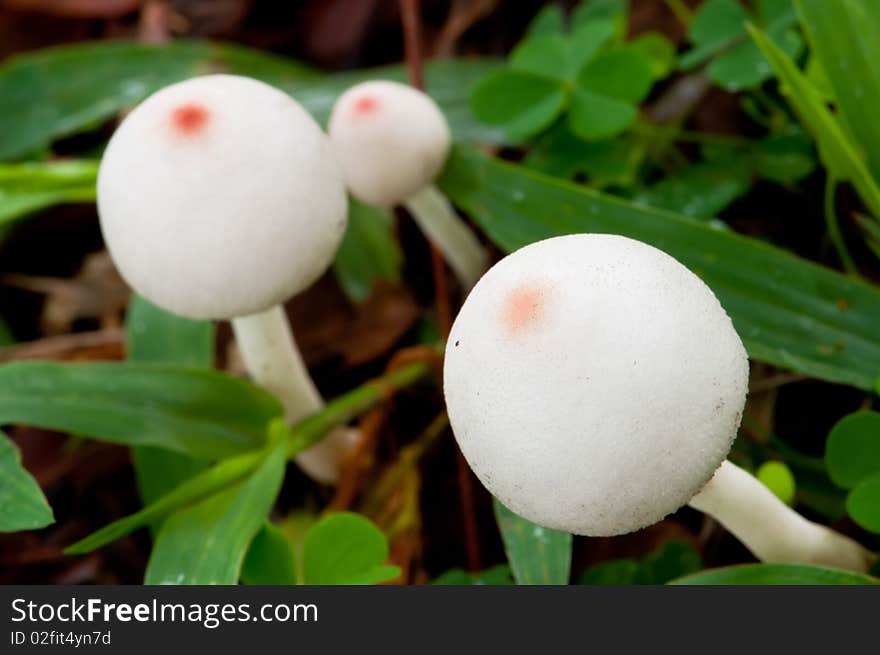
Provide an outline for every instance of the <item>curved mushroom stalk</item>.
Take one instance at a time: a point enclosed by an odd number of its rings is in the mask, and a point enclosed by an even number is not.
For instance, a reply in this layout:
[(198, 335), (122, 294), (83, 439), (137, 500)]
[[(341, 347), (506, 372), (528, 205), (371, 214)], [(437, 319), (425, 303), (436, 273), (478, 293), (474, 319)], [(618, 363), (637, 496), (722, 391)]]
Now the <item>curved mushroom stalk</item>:
[(467, 292), (473, 287), (488, 267), (489, 256), (474, 234), (458, 216), (445, 196), (434, 185), (428, 185), (403, 203), (428, 240), (438, 248)]
[(715, 518), (733, 534), (760, 560), (770, 562), (808, 563), (861, 572), (867, 571), (877, 559), (876, 555), (866, 549), (857, 542), (826, 527), (809, 521), (782, 502), (764, 485), (750, 474), (729, 461), (724, 461), (713, 477), (699, 493), (689, 501), (690, 506)]
[[(283, 308), (277, 305), (262, 313), (231, 319), (236, 341), (247, 369), (255, 382), (276, 395), (284, 407), (286, 420), (296, 422), (324, 408), (324, 401), (312, 380), (297, 347)], [(332, 484), (338, 481), (342, 460), (357, 441), (358, 431), (346, 428), (339, 428), (330, 433), (319, 443), (297, 456), (296, 462), (311, 478), (323, 483)]]

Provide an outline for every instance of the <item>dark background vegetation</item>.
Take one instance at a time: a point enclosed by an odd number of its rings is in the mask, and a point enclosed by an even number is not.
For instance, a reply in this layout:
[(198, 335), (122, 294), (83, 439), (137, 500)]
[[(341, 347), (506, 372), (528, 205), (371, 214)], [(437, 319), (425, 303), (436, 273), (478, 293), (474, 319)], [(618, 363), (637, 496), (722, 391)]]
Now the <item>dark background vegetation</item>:
[[(402, 61), (403, 41), (397, 3), (392, 0), (320, 0), (283, 2), (255, 0), (0, 0), (0, 59), (52, 45), (124, 37), (151, 41), (196, 37), (226, 40), (289, 56), (330, 72)], [(68, 361), (118, 359), (125, 355), (121, 323), (128, 293), (105, 259), (94, 209), (84, 204), (53, 208), (18, 225), (0, 245), (0, 312), (19, 344), (0, 353), (0, 359), (37, 357)], [(150, 549), (144, 531), (84, 557), (63, 557), (61, 547), (139, 506), (127, 449), (31, 428), (15, 428), (9, 432), (23, 450), (24, 462), (46, 492), (58, 521), (48, 529), (0, 536), (0, 583), (140, 583)], [(402, 216), (398, 231), (406, 258), (402, 284), (380, 283), (364, 305), (347, 301), (330, 274), (291, 304), (296, 337), (321, 389), (330, 397), (381, 371), (390, 354), (424, 328), (435, 299), (426, 244), (409, 220)], [(454, 442), (447, 431), (432, 444), (417, 473), (407, 477), (401, 492), (372, 515), (381, 525), (393, 516), (392, 559), (403, 567), (406, 582), (425, 582), (448, 569), (468, 566)], [(748, 405), (752, 424), (771, 431), (806, 454), (821, 455), (827, 431), (839, 417), (858, 408), (865, 394), (855, 389), (808, 380), (755, 363), (754, 378), (763, 382)], [(763, 182), (724, 211), (724, 219), (738, 231), (767, 239), (813, 260), (836, 266), (822, 220), (822, 172), (791, 189)], [(424, 0), (422, 10), (427, 55), (506, 55), (544, 1)], [(590, 565), (610, 558), (642, 556), (670, 538), (697, 546), (707, 566), (750, 560), (747, 551), (712, 522), (686, 508), (673, 517), (637, 534), (611, 539), (576, 540), (573, 578)], [(404, 393), (383, 432), (373, 476), (380, 475), (391, 454), (417, 436), (440, 409), (441, 398), (421, 390)], [(692, 130), (746, 136), (757, 132), (735, 95), (713, 87), (704, 97), (690, 122)], [(505, 561), (488, 495), (476, 482), (472, 483), (481, 569)], [(632, 0), (630, 28), (633, 33), (654, 29), (681, 45), (685, 30), (662, 1)], [(281, 514), (304, 507), (317, 509), (332, 499), (332, 491), (316, 488), (290, 466), (278, 508)], [(92, 153), (113, 129), (109, 124), (103, 132), (70, 138), (57, 145), (57, 153)], [(228, 355), (229, 331), (224, 325), (218, 344), (218, 365), (236, 367)], [(847, 521), (837, 526), (853, 532)]]

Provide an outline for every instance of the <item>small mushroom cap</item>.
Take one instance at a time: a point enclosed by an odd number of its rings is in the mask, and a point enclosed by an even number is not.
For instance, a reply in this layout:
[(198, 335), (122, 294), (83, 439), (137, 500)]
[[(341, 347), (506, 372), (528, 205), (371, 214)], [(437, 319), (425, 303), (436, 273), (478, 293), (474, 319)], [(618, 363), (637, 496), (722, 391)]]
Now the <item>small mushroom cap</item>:
[(401, 203), (429, 184), (443, 167), (449, 152), (451, 139), (449, 127), (442, 112), (430, 97), (411, 86), (389, 81), (369, 81), (350, 88), (336, 101), (329, 121), (328, 132), (342, 167), (345, 181), (350, 192), (361, 201), (374, 206), (391, 206)]
[(444, 373), (446, 401), (453, 431), (467, 461), (488, 490), (512, 511), (545, 527), (596, 537), (623, 534), (657, 522), (689, 501), (712, 476), (727, 454), (738, 429), (747, 391), (748, 363), (746, 352), (729, 318), (710, 289), (699, 278), (666, 253), (638, 241), (616, 235), (582, 234), (549, 239), (527, 246), (496, 263), (474, 287), (455, 321), (447, 344)]
[(289, 96), (266, 84), (250, 78), (211, 74), (163, 88), (134, 109), (117, 129), (103, 156), (98, 179), (98, 207), (104, 239), (121, 274), (132, 287), (154, 303), (177, 314), (194, 318), (225, 319), (259, 312), (281, 302), (312, 284), (330, 265), (346, 228), (347, 204), (343, 180), (328, 139), (308, 113)]

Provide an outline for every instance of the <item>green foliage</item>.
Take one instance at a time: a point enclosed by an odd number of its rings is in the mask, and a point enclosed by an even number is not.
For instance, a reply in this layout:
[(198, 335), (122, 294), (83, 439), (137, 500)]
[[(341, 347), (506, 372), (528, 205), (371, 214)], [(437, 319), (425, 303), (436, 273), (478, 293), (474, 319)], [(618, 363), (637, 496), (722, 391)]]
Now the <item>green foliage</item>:
[(880, 24), (880, 4), (873, 0), (795, 0), (795, 4), (810, 45), (811, 52), (831, 91), (842, 122), (865, 158), (875, 180), (880, 179), (880, 126), (876, 118), (876, 109), (880, 104), (880, 42), (875, 31)]
[(707, 73), (713, 82), (731, 91), (756, 88), (772, 76), (772, 71), (758, 47), (747, 38), (745, 24), (749, 21), (766, 30), (768, 37), (790, 57), (797, 57), (803, 48), (803, 40), (794, 27), (795, 17), (790, 0), (757, 0), (756, 5), (756, 15), (751, 15), (737, 0), (709, 0), (699, 7), (687, 35), (693, 47), (680, 58), (679, 65), (684, 70), (692, 69), (712, 58), (707, 68)]
[(11, 532), (41, 528), (54, 522), (53, 513), (38, 484), (22, 465), (19, 450), (6, 434), (0, 431), (0, 532)]
[(64, 364), (41, 361), (20, 361), (0, 366), (0, 423), (19, 422), (123, 444), (157, 446), (203, 459), (213, 459), (246, 451), (264, 444), (267, 423), (282, 413), (280, 403), (266, 392), (243, 380), (216, 372), (159, 364), (78, 363)]
[(47, 163), (33, 162), (21, 164), (0, 164), (0, 227), (30, 213), (61, 203), (70, 202), (93, 202), (95, 198), (95, 180), (97, 173), (97, 162), (86, 160)]
[(472, 573), (459, 569), (452, 569), (443, 573), (432, 581), (432, 585), (449, 586), (505, 586), (514, 584), (510, 566), (506, 564), (500, 564), (477, 573)]
[(492, 241), (508, 252), (540, 239), (563, 234), (585, 232), (615, 233), (637, 239), (663, 249), (701, 276), (719, 297), (753, 358), (823, 379), (872, 389), (880, 369), (880, 339), (874, 326), (880, 312), (880, 290), (801, 259), (770, 245), (681, 216), (644, 207), (531, 171), (521, 166), (492, 160), (473, 150), (459, 147), (454, 153), (439, 184), (457, 205), (469, 213)]
[(812, 172), (815, 167), (811, 143), (804, 133), (795, 126), (787, 125), (781, 130), (758, 141), (719, 138), (703, 145), (701, 160), (669, 174), (653, 185), (635, 194), (633, 200), (655, 207), (672, 211), (696, 218), (709, 219), (716, 217), (732, 202), (748, 193), (758, 177), (784, 184), (794, 183)]
[(788, 98), (802, 123), (815, 139), (822, 160), (834, 180), (851, 182), (874, 217), (880, 216), (880, 187), (872, 176), (856, 144), (839, 119), (827, 106), (821, 92), (797, 67), (784, 51), (759, 29), (749, 26), (749, 32), (767, 59), (780, 82), (782, 91)]
[(155, 542), (145, 576), (145, 584), (197, 585), (202, 584), (237, 584), (249, 544), (263, 526), (272, 507), (283, 480), (286, 460), (284, 443), (270, 453), (247, 479), (199, 502), (176, 512), (165, 520)]
[[(179, 40), (159, 47), (124, 41), (107, 41), (58, 47), (11, 58), (0, 65), (0, 160), (18, 158), (46, 149), (55, 139), (91, 129), (164, 86), (205, 72), (220, 71), (251, 76), (274, 85), (291, 94), (321, 121), (326, 120), (334, 101), (343, 90), (355, 83), (375, 78), (405, 80), (406, 74), (403, 65), (364, 70), (328, 77), (322, 76), (294, 61), (227, 44)], [(456, 138), (466, 140), (497, 141), (501, 135), (497, 131), (475, 122), (468, 108), (468, 100), (473, 82), (498, 65), (493, 60), (459, 61), (428, 63), (425, 71), (427, 88), (444, 111)]]
[(513, 70), (504, 70), (490, 73), (475, 89), (472, 102), (475, 115), (485, 123), (501, 127), (509, 140), (519, 140), (538, 133), (550, 126), (563, 111), (568, 101), (566, 89), (554, 81), (529, 72)]
[(561, 13), (554, 9), (546, 9), (537, 16), (526, 38), (511, 53), (507, 67), (489, 73), (474, 88), (471, 104), (475, 116), (485, 123), (499, 127), (513, 140), (528, 138), (543, 132), (567, 112), (567, 129), (585, 141), (597, 141), (614, 137), (628, 128), (636, 119), (639, 104), (649, 92), (655, 80), (669, 70), (673, 47), (659, 34), (648, 35), (630, 44), (623, 43), (624, 3), (596, 0), (582, 4), (572, 18), (571, 32), (565, 32)]
[(647, 206), (670, 210), (693, 218), (710, 219), (715, 217), (732, 202), (747, 193), (751, 186), (752, 175), (747, 158), (742, 156), (735, 156), (723, 161), (706, 161), (693, 164), (672, 175), (664, 178), (649, 188), (635, 195), (633, 201)]
[(106, 526), (66, 548), (64, 552), (68, 554), (81, 554), (90, 552), (126, 535), (142, 527), (155, 524), (177, 510), (201, 501), (245, 478), (253, 472), (265, 458), (263, 451), (259, 451), (225, 459), (187, 480), (157, 500), (135, 513), (124, 517)]
[(850, 493), (847, 498), (846, 505), (848, 513), (854, 521), (867, 530), (880, 534), (880, 471), (861, 481)]
[(661, 34), (654, 32), (644, 32), (630, 42), (631, 47), (642, 54), (649, 65), (652, 77), (656, 80), (664, 79), (672, 70), (675, 64), (676, 53), (674, 44)]
[(794, 501), (796, 490), (796, 484), (794, 476), (790, 469), (784, 462), (778, 461), (767, 461), (756, 470), (755, 477), (769, 489), (781, 500), (790, 506)]
[[(129, 362), (157, 362), (212, 369), (214, 351), (214, 324), (208, 321), (194, 321), (169, 314), (141, 297), (133, 295), (128, 308), (126, 319), (126, 345)], [(141, 497), (144, 503), (149, 504), (205, 468), (206, 463), (169, 450), (146, 446), (133, 449), (133, 462)]]
[(866, 575), (839, 570), (813, 566), (789, 564), (752, 564), (733, 566), (707, 570), (680, 578), (669, 583), (676, 585), (871, 585), (880, 583), (877, 579)]
[(582, 0), (573, 10), (571, 18), (572, 27), (575, 31), (585, 25), (595, 21), (609, 20), (613, 23), (616, 35), (622, 36), (626, 28), (628, 15), (627, 10), (628, 0)]
[(295, 553), (292, 545), (281, 529), (267, 521), (251, 542), (241, 572), (241, 579), (245, 584), (256, 585), (296, 585), (298, 579)]
[(334, 271), (338, 282), (347, 295), (356, 302), (363, 302), (369, 297), (373, 284), (378, 280), (399, 280), (402, 263), (402, 253), (394, 235), (394, 217), (388, 209), (371, 207), (357, 201), (352, 198), (349, 202), (348, 228), (334, 263)]
[(384, 564), (389, 554), (388, 542), (382, 532), (365, 517), (352, 513), (342, 512), (328, 515), (312, 526), (306, 534), (303, 553), (303, 585), (368, 585), (387, 581), (400, 575), (399, 567)]
[(561, 6), (555, 3), (551, 3), (544, 6), (533, 19), (528, 28), (528, 36), (536, 36), (550, 34), (560, 34), (564, 32), (565, 28), (565, 17)]
[(650, 63), (639, 48), (621, 48), (601, 54), (590, 61), (581, 69), (572, 93), (569, 117), (569, 126), (575, 134), (586, 140), (599, 140), (612, 137), (622, 132), (636, 120), (637, 106), (650, 90), (653, 80)]
[(171, 314), (135, 294), (132, 298), (127, 311), (126, 320), (126, 348), (129, 361), (141, 363), (164, 363), (182, 366), (207, 369), (213, 367), (215, 328), (213, 322), (191, 320)]
[[(880, 260), (880, 131), (873, 111), (880, 101), (880, 44), (869, 26), (880, 25), (880, 5), (872, 0), (841, 0), (837, 2), (825, 2), (821, 0), (795, 0), (803, 29), (808, 38), (812, 53), (805, 77), (801, 77), (795, 67), (776, 53), (777, 61), (774, 67), (801, 119), (813, 131), (831, 175), (836, 179), (847, 180), (854, 184), (873, 217), (859, 217), (858, 222), (872, 251)], [(823, 103), (833, 101), (836, 112), (832, 114)], [(842, 237), (837, 236), (837, 248), (841, 249)]]
[(513, 577), (518, 585), (564, 585), (569, 583), (572, 552), (572, 534), (540, 527), (513, 513), (497, 500), (493, 498), (496, 517)]
[(826, 444), (825, 460), (828, 472), (833, 482), (844, 489), (852, 489), (869, 476), (880, 471), (880, 413), (872, 411), (860, 411), (846, 416), (836, 423), (829, 434)]
[(655, 551), (640, 559), (623, 559), (611, 560), (595, 565), (584, 571), (579, 581), (580, 585), (650, 585), (663, 584), (680, 577), (699, 571), (702, 567), (702, 561), (698, 552), (685, 542), (669, 541), (663, 544)]
[(777, 133), (769, 135), (759, 143), (754, 156), (755, 173), (763, 178), (783, 184), (795, 182), (812, 173), (816, 165), (810, 141), (800, 129), (794, 126), (790, 126)]
[(2, 317), (0, 317), (0, 348), (7, 346), (12, 345), (16, 342), (14, 335), (8, 325)]
[[(659, 126), (638, 118), (638, 106), (656, 81), (668, 75), (676, 63), (674, 45), (658, 33), (647, 33), (624, 43), (626, 2), (582, 2), (573, 13), (570, 31), (566, 31), (564, 16), (557, 6), (546, 7), (535, 19), (525, 39), (511, 52), (507, 67), (489, 73), (475, 88), (471, 104), (477, 117), (504, 130), (514, 142), (538, 137), (526, 156), (528, 166), (556, 176), (577, 179), (584, 177), (591, 187), (610, 188), (641, 203), (704, 219), (714, 218), (732, 202), (748, 192), (758, 177), (784, 184), (797, 182), (815, 169), (810, 141), (777, 116), (766, 138), (730, 144), (726, 158), (705, 157), (685, 166), (675, 144), (690, 139), (677, 124)], [(705, 4), (693, 26), (693, 35), (701, 44), (683, 57), (684, 64), (695, 65), (715, 56), (708, 67), (729, 85), (756, 86), (772, 74), (758, 47), (747, 38), (744, 22), (749, 15), (735, 0), (713, 0)], [(754, 20), (773, 29), (783, 43), (800, 50), (803, 44), (794, 26), (795, 16), (788, 0), (759, 2)], [(664, 177), (654, 182), (645, 164), (659, 164)], [(663, 161), (666, 157), (677, 163), (671, 167)]]
[(573, 135), (567, 125), (563, 123), (553, 128), (540, 138), (528, 153), (525, 162), (531, 168), (552, 175), (565, 178), (573, 178), (579, 175), (588, 176), (591, 185), (596, 187), (632, 185), (644, 156), (645, 148), (638, 140), (627, 134), (611, 139), (593, 142), (586, 142)]
[(872, 411), (860, 411), (844, 417), (832, 428), (826, 443), (825, 459), (828, 472), (835, 484), (850, 491), (846, 501), (847, 512), (861, 527), (880, 534), (880, 413)]

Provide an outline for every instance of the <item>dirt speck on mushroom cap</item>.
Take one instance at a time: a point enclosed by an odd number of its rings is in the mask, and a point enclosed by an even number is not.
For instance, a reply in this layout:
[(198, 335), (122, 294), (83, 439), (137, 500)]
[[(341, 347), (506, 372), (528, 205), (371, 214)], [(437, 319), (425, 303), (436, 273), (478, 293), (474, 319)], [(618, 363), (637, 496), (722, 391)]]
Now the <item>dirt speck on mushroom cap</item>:
[[(585, 234), (554, 238), (525, 247), (496, 264), (473, 288), (450, 332), (444, 368), (444, 389), (453, 432), (474, 472), (495, 496), (506, 499), (511, 510), (545, 527), (598, 536), (626, 533), (653, 523), (687, 503), (726, 456), (734, 438), (747, 391), (748, 359), (731, 321), (708, 286), (675, 259), (651, 246), (621, 236)], [(536, 281), (553, 293), (536, 314), (532, 286)], [(510, 327), (531, 324), (538, 315), (540, 328), (516, 333)]]

